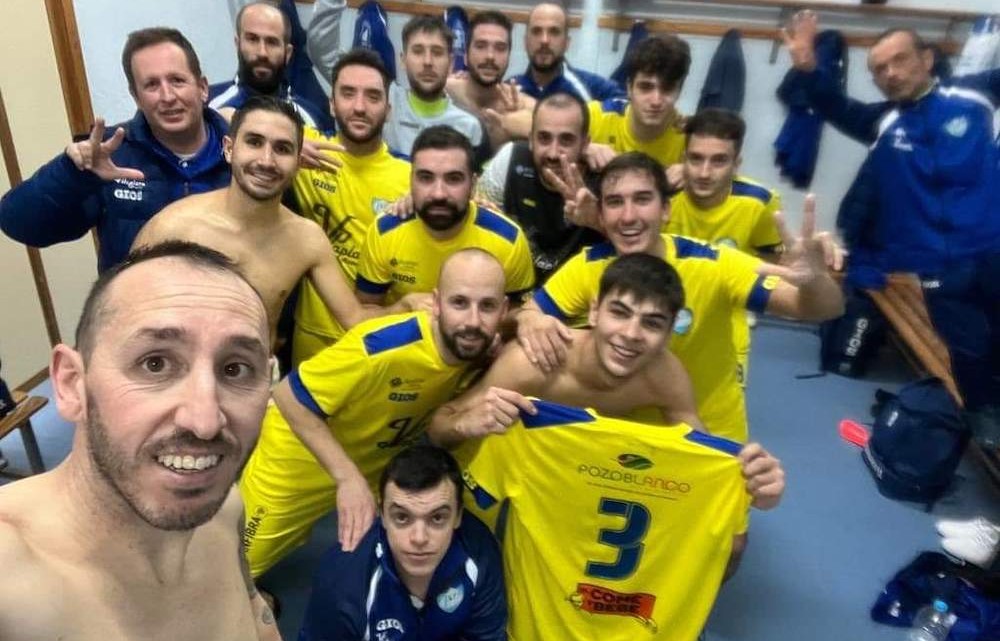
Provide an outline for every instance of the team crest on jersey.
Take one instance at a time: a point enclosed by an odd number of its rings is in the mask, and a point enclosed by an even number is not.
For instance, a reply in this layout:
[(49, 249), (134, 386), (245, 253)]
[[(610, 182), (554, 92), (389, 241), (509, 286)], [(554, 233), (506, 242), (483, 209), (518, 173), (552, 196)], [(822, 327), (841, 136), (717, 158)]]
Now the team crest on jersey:
[(944, 127), (944, 131), (954, 138), (962, 138), (968, 130), (969, 126), (968, 118), (964, 116), (958, 116), (948, 121)]
[(373, 213), (377, 216), (388, 214), (390, 211), (393, 203), (385, 199), (379, 198), (373, 198), (371, 204)]
[(584, 583), (578, 583), (576, 591), (568, 596), (567, 600), (577, 609), (596, 615), (628, 616), (637, 620), (655, 634), (659, 629), (652, 617), (657, 596), (647, 593), (623, 593), (592, 584)]
[(464, 600), (464, 586), (460, 585), (449, 588), (444, 592), (438, 595), (436, 601), (439, 608), (443, 611), (449, 614), (455, 612)]
[(737, 244), (734, 238), (728, 237), (723, 237), (714, 242), (717, 245), (724, 246), (732, 248), (737, 248)]
[(686, 335), (690, 330), (694, 322), (693, 311), (689, 308), (685, 307), (678, 312), (674, 322), (673, 330), (675, 334), (682, 335)]

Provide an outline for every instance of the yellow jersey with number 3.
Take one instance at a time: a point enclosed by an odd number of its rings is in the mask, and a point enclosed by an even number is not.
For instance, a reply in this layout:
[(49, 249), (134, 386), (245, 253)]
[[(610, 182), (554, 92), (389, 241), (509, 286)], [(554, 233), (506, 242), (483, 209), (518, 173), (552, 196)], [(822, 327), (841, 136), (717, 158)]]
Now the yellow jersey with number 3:
[(508, 630), (511, 641), (618, 641), (694, 641), (702, 629), (715, 600), (732, 547), (733, 537), (745, 531), (749, 499), (736, 455), (740, 444), (691, 430), (687, 425), (660, 427), (603, 417), (591, 411), (536, 400), (537, 415), (524, 415), (506, 434), (490, 436), (458, 453), (472, 456), (466, 467), (467, 501), (485, 510), (502, 501), (509, 500), (502, 545), (510, 615)]
[(404, 220), (391, 216), (381, 216), (369, 231), (359, 264), (356, 282), (358, 291), (376, 295), (385, 294), (385, 304), (390, 305), (410, 292), (431, 292), (436, 286), (442, 264), (453, 252), (470, 247), (480, 248), (492, 254), (502, 265), (506, 278), (506, 292), (513, 297), (531, 289), (534, 284), (534, 268), (529, 245), (523, 231), (515, 222), (503, 215), (471, 202), (467, 213), (456, 236), (444, 241), (431, 236), (424, 223), (417, 217)]
[[(678, 271), (685, 291), (685, 307), (677, 314), (669, 348), (681, 361), (691, 377), (699, 415), (711, 433), (744, 443), (748, 436), (744, 396), (737, 377), (737, 359), (733, 339), (733, 309), (763, 312), (778, 281), (777, 277), (766, 277), (756, 274), (761, 260), (730, 248), (713, 246), (683, 237), (664, 234), (665, 260)], [(617, 257), (614, 247), (607, 242), (584, 249), (571, 259), (534, 293), (534, 300), (541, 310), (576, 326), (584, 325), (591, 302), (597, 299), (600, 279), (605, 269)]]
[[(408, 161), (391, 153), (384, 142), (376, 153), (364, 156), (357, 156), (341, 152), (327, 152), (341, 164), (336, 173), (315, 169), (299, 168), (293, 183), (293, 190), (301, 214), (319, 224), (326, 233), (348, 283), (353, 286), (357, 270), (357, 264), (367, 231), (377, 216), (386, 213), (394, 202), (409, 193), (411, 167)], [(342, 326), (333, 318), (309, 281), (304, 279), (295, 316), (297, 326), (312, 333), (338, 339), (344, 332)], [(340, 145), (339, 137), (329, 137), (310, 127), (305, 127), (305, 139)]]

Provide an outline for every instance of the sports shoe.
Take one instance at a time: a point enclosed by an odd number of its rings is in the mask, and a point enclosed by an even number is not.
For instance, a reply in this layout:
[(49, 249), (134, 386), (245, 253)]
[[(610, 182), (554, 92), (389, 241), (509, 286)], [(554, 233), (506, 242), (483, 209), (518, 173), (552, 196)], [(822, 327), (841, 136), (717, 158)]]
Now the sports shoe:
[(954, 538), (969, 537), (981, 532), (988, 534), (997, 535), (1000, 531), (1000, 526), (996, 525), (981, 516), (976, 518), (967, 520), (940, 520), (936, 522), (936, 529), (941, 536), (947, 538)]
[(983, 568), (988, 568), (996, 557), (1000, 538), (1000, 533), (996, 529), (990, 530), (983, 529), (970, 536), (966, 536), (950, 538), (943, 538), (942, 547), (949, 555)]

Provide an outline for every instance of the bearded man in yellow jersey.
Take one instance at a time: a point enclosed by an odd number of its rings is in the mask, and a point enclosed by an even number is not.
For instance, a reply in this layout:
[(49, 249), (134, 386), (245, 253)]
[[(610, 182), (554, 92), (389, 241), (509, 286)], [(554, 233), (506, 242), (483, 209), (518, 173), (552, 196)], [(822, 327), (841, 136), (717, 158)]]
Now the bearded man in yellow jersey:
[(469, 369), (484, 356), (492, 344), (507, 307), (504, 271), (496, 259), (486, 251), (469, 247), (454, 254), (443, 264), (431, 314), (423, 311), (381, 318), (355, 326), (335, 344), (303, 363), (278, 385), (263, 423), (260, 440), (243, 473), (239, 487), (245, 502), (247, 528), (243, 537), (252, 574), (256, 577), (306, 540), (315, 522), (336, 506), (339, 542), (345, 551), (353, 550), (376, 516), (373, 490), (386, 463), (397, 452), (420, 437), (432, 412), (451, 397)]
[[(331, 137), (307, 126), (304, 137), (328, 155), (321, 167), (310, 169), (300, 168), (292, 186), (301, 215), (316, 221), (325, 231), (348, 282), (353, 286), (361, 248), (367, 231), (378, 215), (384, 213), (391, 204), (409, 191), (410, 167), (407, 161), (392, 154), (382, 138), (382, 130), (389, 111), (388, 95), (389, 77), (381, 59), (371, 51), (358, 49), (343, 54), (333, 68), (330, 110), (337, 122), (339, 135)], [(345, 331), (343, 326), (327, 312), (314, 288), (306, 281), (302, 287), (295, 314), (292, 361), (296, 365), (337, 340)]]
[[(741, 151), (746, 128), (744, 121), (738, 114), (724, 109), (706, 108), (691, 117), (685, 127), (686, 145), (683, 166), (684, 189), (670, 199), (670, 218), (663, 231), (736, 248), (769, 261), (778, 260), (782, 241), (775, 215), (780, 209), (780, 198), (777, 193), (751, 180), (736, 174), (741, 164)], [(734, 338), (739, 363), (738, 376), (745, 387), (749, 361), (750, 337), (747, 313), (738, 309), (733, 316)]]
[(411, 197), (416, 216), (405, 220), (392, 215), (381, 216), (369, 230), (358, 266), (356, 288), (359, 300), (367, 304), (393, 304), (407, 294), (432, 291), (436, 286), (442, 263), (450, 254), (467, 247), (477, 247), (491, 253), (502, 265), (506, 278), (507, 294), (515, 301), (534, 286), (534, 268), (528, 241), (522, 229), (512, 220), (470, 200), (475, 179), (473, 149), (467, 137), (447, 125), (436, 125), (421, 131), (413, 145), (412, 158)]
[(596, 299), (601, 274), (615, 256), (642, 252), (663, 258), (679, 272), (686, 295), (686, 306), (676, 315), (670, 347), (691, 375), (699, 414), (710, 433), (744, 443), (748, 437), (743, 391), (738, 382), (736, 352), (732, 339), (732, 315), (737, 308), (808, 320), (822, 320), (840, 315), (843, 305), (841, 290), (827, 272), (827, 252), (832, 253), (832, 242), (825, 234), (814, 234), (815, 206), (809, 198), (803, 218), (802, 238), (787, 239), (786, 266), (773, 266), (731, 248), (715, 246), (661, 232), (669, 213), (668, 186), (661, 164), (643, 153), (628, 153), (617, 157), (606, 166), (599, 182), (598, 217), (610, 242), (584, 249), (557, 271), (517, 314), (518, 336), (531, 361), (550, 371), (566, 357), (565, 343), (574, 339), (565, 323), (585, 324), (590, 305)]

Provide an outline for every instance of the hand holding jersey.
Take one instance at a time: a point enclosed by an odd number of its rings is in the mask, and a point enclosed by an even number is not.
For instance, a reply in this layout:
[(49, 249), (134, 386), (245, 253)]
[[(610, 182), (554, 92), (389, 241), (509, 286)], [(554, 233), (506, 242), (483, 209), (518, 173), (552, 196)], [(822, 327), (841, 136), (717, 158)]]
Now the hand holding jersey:
[(537, 415), (522, 415), (506, 435), (489, 437), (458, 452), (467, 462), (465, 479), (471, 495), (466, 507), (473, 511), (488, 509), (505, 498), (511, 502), (502, 544), (510, 610), (509, 635), (522, 641), (557, 638), (631, 640), (646, 632), (671, 641), (693, 641), (703, 627), (722, 579), (735, 536), (745, 531), (748, 497), (744, 490), (736, 453), (740, 445), (681, 426), (665, 429), (604, 417), (593, 412), (536, 400)]

